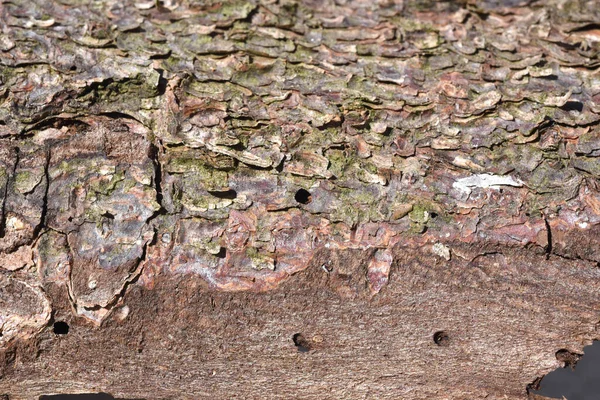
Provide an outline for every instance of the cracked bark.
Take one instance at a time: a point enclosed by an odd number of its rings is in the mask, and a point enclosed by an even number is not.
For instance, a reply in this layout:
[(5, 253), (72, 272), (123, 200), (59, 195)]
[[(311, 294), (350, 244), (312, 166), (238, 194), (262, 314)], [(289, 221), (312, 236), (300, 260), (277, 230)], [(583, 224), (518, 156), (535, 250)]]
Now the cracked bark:
[[(600, 103), (598, 6), (584, 1), (345, 2), (341, 1), (196, 3), (185, 1), (92, 2), (11, 0), (0, 4), (0, 391), (12, 399), (35, 399), (44, 394), (104, 391), (123, 398), (377, 398), (522, 399), (550, 369), (575, 363), (585, 346), (598, 337), (600, 198)], [(70, 324), (68, 336), (52, 333), (55, 320)]]

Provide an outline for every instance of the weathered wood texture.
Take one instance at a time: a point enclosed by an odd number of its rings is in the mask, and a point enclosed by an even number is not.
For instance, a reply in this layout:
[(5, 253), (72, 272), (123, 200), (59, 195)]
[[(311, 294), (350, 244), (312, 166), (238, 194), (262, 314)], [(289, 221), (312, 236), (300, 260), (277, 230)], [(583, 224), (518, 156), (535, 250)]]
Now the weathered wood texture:
[[(263, 398), (526, 399), (528, 386), (598, 337), (600, 278), (600, 125), (600, 8), (595, 1), (266, 1), (261, 2), (13, 0), (0, 3), (0, 393), (14, 399), (36, 399), (43, 394), (103, 391), (128, 399)], [(56, 320), (70, 324), (68, 335), (52, 333)]]

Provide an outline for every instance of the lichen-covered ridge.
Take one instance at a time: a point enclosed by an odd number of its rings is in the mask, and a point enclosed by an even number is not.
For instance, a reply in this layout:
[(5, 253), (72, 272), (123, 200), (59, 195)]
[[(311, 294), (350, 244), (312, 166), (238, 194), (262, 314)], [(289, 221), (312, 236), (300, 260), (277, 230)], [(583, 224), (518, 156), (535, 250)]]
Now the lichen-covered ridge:
[[(73, 313), (100, 325), (117, 309), (131, 284), (152, 288), (166, 276), (195, 274), (219, 291), (270, 291), (307, 267), (322, 251), (368, 250), (364, 292), (373, 297), (386, 288), (400, 248), (423, 253), (445, 263), (456, 258), (469, 265), (486, 255), (518, 250), (591, 265), (600, 262), (600, 74), (599, 6), (586, 1), (502, 2), (303, 1), (197, 2), (184, 0), (75, 2), (70, 0), (38, 1), (9, 0), (0, 5), (0, 270), (0, 300), (6, 301), (16, 284), (29, 292), (27, 310), (0, 309), (0, 347), (41, 332), (51, 319), (51, 301), (40, 288), (57, 284), (67, 293)], [(323, 265), (324, 274), (340, 267)]]

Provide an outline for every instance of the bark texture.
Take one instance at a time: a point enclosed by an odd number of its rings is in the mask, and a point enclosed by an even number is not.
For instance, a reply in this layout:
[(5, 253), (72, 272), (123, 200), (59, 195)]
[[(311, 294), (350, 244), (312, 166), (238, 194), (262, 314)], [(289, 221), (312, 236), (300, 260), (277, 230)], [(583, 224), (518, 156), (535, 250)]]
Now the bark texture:
[[(226, 2), (174, 0), (150, 1), (6, 0), (0, 4), (0, 391), (12, 399), (35, 399), (45, 394), (103, 391), (128, 399), (262, 398), (523, 399), (546, 372), (577, 359), (584, 345), (599, 337), (600, 243), (600, 9), (596, 1), (570, 0), (540, 1), (296, 1)], [(57, 320), (70, 324), (66, 336), (52, 332)]]

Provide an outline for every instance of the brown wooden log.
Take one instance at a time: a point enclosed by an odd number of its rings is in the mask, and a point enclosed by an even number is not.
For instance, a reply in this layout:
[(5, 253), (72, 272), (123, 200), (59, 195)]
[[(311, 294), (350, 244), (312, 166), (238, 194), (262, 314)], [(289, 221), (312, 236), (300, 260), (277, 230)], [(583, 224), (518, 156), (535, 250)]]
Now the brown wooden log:
[(101, 392), (128, 399), (264, 398), (345, 399), (530, 399), (540, 378), (557, 367), (575, 364), (585, 346), (598, 338), (600, 271), (600, 150), (599, 7), (587, 1), (326, 1), (198, 2), (183, 0), (132, 1), (10, 0), (0, 6), (0, 399), (36, 399), (47, 394)]

